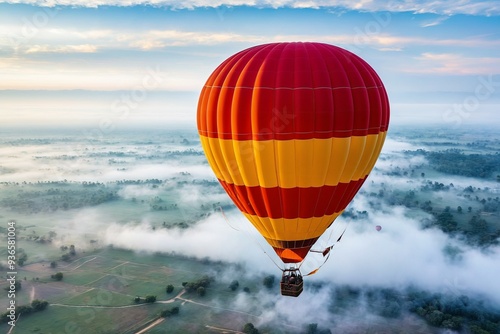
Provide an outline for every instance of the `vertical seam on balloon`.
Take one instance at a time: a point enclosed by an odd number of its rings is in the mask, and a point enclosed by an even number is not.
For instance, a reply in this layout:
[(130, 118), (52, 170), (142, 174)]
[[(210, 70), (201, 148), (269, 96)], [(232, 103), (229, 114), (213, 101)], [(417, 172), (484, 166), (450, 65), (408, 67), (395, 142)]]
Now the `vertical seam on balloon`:
[[(284, 217), (284, 211), (285, 209), (283, 204), (284, 198), (282, 192), (282, 187), (280, 173), (281, 169), (280, 168), (279, 159), (280, 151), (276, 134), (275, 129), (272, 129), (273, 137), (273, 144), (275, 151), (275, 163), (277, 167), (275, 172), (278, 182), (278, 191), (279, 201), (281, 212), (282, 217)], [(284, 52), (286, 46), (281, 48), (277, 64), (277, 74), (274, 79), (274, 83), (273, 88), (274, 93), (273, 95), (274, 99), (273, 104), (273, 116), (271, 117), (276, 117), (280, 111), (276, 104), (276, 90), (274, 87), (276, 87), (279, 74), (279, 70), (281, 67), (281, 63)], [(286, 236), (287, 233), (287, 225), (285, 219), (281, 218), (281, 229)], [(272, 121), (273, 126), (275, 126), (276, 122)]]
[[(363, 168), (362, 177), (366, 179), (373, 167), (369, 165), (375, 152), (377, 148), (376, 142), (370, 154), (370, 158), (368, 159), (366, 164)], [(371, 81), (372, 81), (376, 84), (378, 80), (373, 76), (374, 72), (368, 64), (364, 62), (359, 61), (360, 66), (364, 66), (366, 74), (370, 77)], [(369, 100), (368, 106), (370, 109), (368, 115), (368, 128), (370, 128), (372, 113), (371, 111), (372, 105), (370, 102), (370, 97), (368, 94)], [(381, 105), (379, 106), (380, 110), (383, 110), (382, 101), (379, 96), (379, 100)], [(362, 78), (366, 87), (366, 82), (363, 76)], [(380, 134), (380, 124), (378, 124), (378, 130)], [(382, 122), (382, 115), (380, 115), (380, 122)], [(366, 148), (366, 142), (364, 147), (363, 153)], [(378, 133), (377, 135), (377, 142), (379, 139)], [(377, 89), (377, 94), (379, 95), (379, 91)], [(368, 130), (366, 135), (368, 137)], [(368, 89), (367, 92), (369, 94)], [(354, 198), (355, 194), (353, 197)]]
[[(212, 157), (213, 164), (215, 164), (220, 173), (220, 177), (225, 177), (224, 176), (221, 170), (221, 167), (218, 162), (215, 158), (214, 151), (210, 143), (210, 140), (208, 140), (209, 145), (208, 146), (210, 153)], [(207, 110), (209, 107), (209, 110), (210, 114), (215, 113), (217, 117), (217, 107), (214, 112), (213, 108), (213, 107), (209, 102), (210, 98), (212, 94), (221, 94), (216, 90), (210, 89), (209, 94), (207, 98)], [(209, 114), (206, 118), (207, 130), (208, 128), (208, 122), (210, 118)], [(217, 103), (214, 104), (217, 105), (219, 96), (217, 96)], [(227, 179), (223, 181), (227, 182)], [(219, 71), (218, 76), (220, 73)], [(219, 138), (217, 141), (218, 142)]]
[[(329, 48), (324, 49), (328, 56), (334, 57), (337, 64), (342, 65), (342, 61), (338, 58), (345, 55), (341, 54), (340, 56), (335, 52)], [(328, 212), (332, 202), (334, 199), (338, 188), (336, 188), (331, 195), (330, 199), (326, 207)], [(336, 123), (340, 112), (336, 107), (334, 102), (334, 111), (333, 115), (334, 119), (334, 124)], [(340, 179), (342, 175), (342, 171), (339, 175), (339, 179), (336, 186), (340, 186)], [(330, 80), (332, 80), (332, 73), (330, 73), (330, 67), (328, 70), (330, 76)], [(349, 139), (347, 143), (345, 143), (350, 145), (351, 141), (351, 137), (349, 135)], [(348, 156), (344, 160), (344, 169), (346, 161), (347, 163)], [(347, 72), (346, 74), (344, 70), (344, 74), (348, 81)], [(352, 96), (351, 90), (347, 90), (351, 96), (352, 99)], [(343, 67), (339, 65), (338, 69), (343, 69)], [(334, 149), (333, 144), (333, 138), (332, 141), (332, 150)], [(332, 99), (335, 100), (333, 96), (333, 90), (332, 93)], [(351, 86), (350, 82), (348, 86)], [(318, 233), (315, 230), (314, 232)], [(336, 210), (333, 211), (337, 212)], [(349, 151), (349, 149), (346, 150)], [(333, 87), (333, 82), (332, 85)]]
[[(227, 66), (234, 66), (233, 62), (234, 63), (238, 63), (239, 57), (234, 56), (228, 59), (219, 66), (215, 78), (213, 78), (212, 83), (217, 83), (220, 76), (223, 83), (226, 79), (226, 75), (230, 72), (232, 67), (228, 68)], [(210, 89), (210, 94), (217, 92), (217, 100), (215, 104), (215, 110), (213, 110), (212, 106), (207, 103), (210, 108), (211, 113), (209, 114), (215, 113), (216, 118), (220, 117), (219, 111), (220, 95), (223, 84), (222, 83), (221, 88), (214, 89)], [(221, 167), (218, 163), (214, 156), (213, 150), (210, 144), (209, 147), (212, 155), (214, 164), (216, 165), (222, 177), (223, 175)], [(222, 154), (221, 142), (223, 140), (217, 135), (217, 144)], [(217, 133), (219, 133), (219, 127), (217, 123)], [(223, 180), (227, 183), (230, 183), (230, 180)], [(210, 117), (210, 114), (207, 118), (207, 121)], [(224, 72), (224, 78), (222, 76)], [(208, 98), (210, 99), (210, 95)]]
[[(347, 156), (344, 165), (340, 174), (338, 185), (340, 185), (341, 181), (343, 175), (348, 161), (349, 161), (349, 157), (351, 148), (352, 138), (352, 132), (348, 141), (349, 147), (347, 150)], [(339, 56), (331, 50), (327, 49), (326, 52), (336, 59), (339, 64), (344, 65), (346, 54), (343, 53)], [(327, 208), (330, 208), (333, 200), (339, 198), (338, 202), (341, 202), (344, 192), (341, 197), (337, 196), (337, 193), (340, 189), (337, 187), (330, 198), (330, 200), (328, 203)], [(349, 82), (349, 87), (352, 87), (352, 83), (348, 74), (344, 69), (346, 66), (341, 66), (338, 68), (344, 70), (344, 72), (348, 82)], [(352, 94), (351, 90), (346, 90), (351, 98), (352, 102), (353, 109), (354, 111), (354, 98)], [(336, 117), (339, 111), (335, 109), (334, 117)], [(313, 230), (313, 233), (317, 234), (317, 228)], [(337, 208), (335, 208), (334, 212), (338, 212)], [(352, 119), (352, 123), (354, 123), (354, 116)], [(349, 52), (347, 55), (352, 56)], [(352, 125), (350, 128), (352, 129)], [(330, 76), (331, 79), (331, 73)]]
[[(385, 128), (384, 121), (384, 114), (387, 114), (386, 98), (384, 89), (380, 79), (374, 70), (366, 63), (361, 63), (367, 70), (367, 72), (371, 79), (375, 84), (380, 86), (381, 88), (376, 91), (380, 102), (379, 110), (380, 114), (380, 120), (377, 125), (378, 131), (377, 135), (377, 139), (373, 148), (371, 156), (368, 162), (363, 171), (364, 176), (362, 177), (366, 178), (374, 167), (376, 160), (381, 150), (383, 142), (385, 137), (382, 135), (381, 137), (382, 127), (383, 125)], [(382, 143), (379, 146), (379, 141)]]
[[(284, 217), (283, 199), (281, 191), (281, 183), (279, 157), (279, 148), (277, 143), (275, 129), (271, 129), (273, 135), (272, 141), (273, 141), (275, 165), (276, 166), (275, 170), (277, 182), (277, 186), (278, 190), (277, 192), (278, 196), (278, 202), (280, 206), (281, 212), (281, 216)], [(276, 105), (276, 101), (275, 90), (278, 73), (274, 76), (273, 93), (273, 100), (271, 113), (275, 116), (275, 110), (277, 110)], [(282, 55), (283, 53), (283, 48), (276, 50), (280, 51), (278, 61), (278, 65)], [(271, 224), (275, 233), (275, 238), (279, 238), (277, 231), (275, 228), (274, 224)], [(281, 230), (286, 231), (283, 225), (285, 219), (281, 218)], [(275, 127), (275, 122), (272, 120), (272, 126)], [(275, 51), (273, 49), (271, 52)]]
[[(326, 179), (331, 162), (331, 148), (328, 152), (328, 166), (326, 167), (322, 182), (319, 184), (323, 184), (322, 185), (319, 192), (317, 196), (316, 202), (312, 212), (312, 217), (314, 217), (323, 192), (325, 188), (324, 187)], [(318, 57), (318, 62), (321, 61), (321, 69), (325, 72), (329, 79), (330, 84), (331, 82), (331, 77), (326, 64), (322, 53), (315, 44), (311, 43), (311, 45), (314, 49)], [(319, 217), (319, 224), (317, 225), (322, 225), (322, 220), (325, 215), (323, 212), (323, 216)], [(309, 225), (306, 233), (310, 233), (311, 225)], [(314, 121), (315, 127), (316, 131), (316, 118)], [(314, 74), (312, 79), (314, 87)], [(332, 139), (330, 139), (331, 144), (333, 147)], [(313, 94), (314, 104), (315, 102), (315, 97)], [(332, 94), (330, 94), (329, 97), (332, 98)], [(333, 107), (333, 101), (331, 101), (332, 105)], [(317, 113), (313, 113), (314, 116)], [(316, 150), (312, 151), (316, 153)], [(312, 231), (314, 232), (316, 229)]]
[[(295, 173), (294, 173), (298, 190), (297, 199), (297, 217), (299, 217), (301, 204), (300, 199), (300, 191), (301, 191), (299, 186), (300, 182), (300, 174), (298, 173), (299, 169), (297, 167), (297, 158), (296, 158), (294, 162)], [(292, 81), (293, 83), (293, 87), (296, 88), (297, 68), (297, 47), (295, 47), (293, 51), (294, 53), (294, 58), (293, 69), (292, 73), (293, 77)], [(296, 115), (296, 95), (294, 90), (292, 97), (291, 111), (293, 115)], [(292, 117), (292, 128), (293, 133), (297, 133), (297, 126), (296, 122), (295, 117)], [(297, 143), (297, 139), (293, 141), (293, 156), (297, 157)], [(297, 232), (299, 225), (299, 221), (297, 218), (295, 221), (295, 229)], [(294, 244), (295, 248), (297, 246)]]
[[(324, 55), (322, 51), (322, 45), (311, 43), (311, 44), (319, 55), (318, 59), (321, 59), (324, 69), (329, 79), (330, 86), (331, 86), (332, 80), (327, 64), (326, 64)], [(325, 181), (328, 174), (328, 170), (330, 169), (331, 161), (331, 149), (328, 151), (329, 156), (328, 160), (328, 166), (325, 173), (322, 184), (323, 184), (318, 195), (317, 199), (316, 204), (313, 211), (313, 217), (315, 217), (316, 210), (318, 205), (321, 198), (321, 194), (324, 190)], [(319, 219), (319, 224), (316, 225), (316, 227), (312, 232), (316, 234), (317, 226), (319, 225), (323, 226), (323, 220), (326, 215), (326, 211)], [(332, 107), (334, 107), (333, 100), (333, 91), (334, 87), (332, 87), (332, 91), (329, 96), (332, 101), (331, 102)], [(335, 115), (332, 111), (332, 127), (335, 121)], [(308, 226), (307, 233), (311, 233), (310, 231), (312, 226)], [(333, 140), (334, 139), (330, 138), (331, 142), (331, 147), (333, 147)]]
[[(258, 222), (258, 226), (259, 226), (258, 230), (263, 229), (261, 230), (265, 231), (266, 235), (269, 235), (269, 231), (268, 228), (260, 215), (260, 209), (259, 211), (259, 215), (256, 211), (255, 213), (256, 221)], [(250, 141), (252, 148), (252, 153), (254, 156), (253, 162), (254, 164), (254, 168), (258, 179), (258, 177), (259, 173), (257, 163), (256, 165), (255, 156), (256, 148), (254, 144), (253, 140)], [(247, 65), (251, 63), (255, 56), (263, 50), (261, 48), (260, 50), (254, 53), (247, 62)], [(252, 117), (251, 108), (250, 111), (250, 117), (248, 120), (251, 124), (252, 122)], [(256, 90), (252, 89), (252, 97), (253, 95), (255, 91)], [(256, 224), (252, 224), (256, 227), (257, 228)], [(246, 67), (248, 66), (244, 66), (244, 70)], [(267, 207), (266, 209), (266, 214), (267, 212)], [(259, 178), (259, 182), (260, 184), (260, 180)], [(241, 77), (241, 72), (240, 75)], [(253, 194), (252, 197), (253, 199)]]
[[(352, 178), (342, 192), (341, 196), (337, 196), (338, 200), (338, 203), (336, 203), (335, 210), (336, 212), (346, 209), (344, 208), (339, 208), (339, 204), (343, 202), (346, 194), (348, 194), (352, 187), (349, 187), (350, 184), (351, 186)], [(352, 151), (351, 145), (353, 142), (353, 133), (349, 138), (349, 151), (346, 162), (342, 171), (340, 180), (341, 179), (346, 171), (346, 167), (353, 153)], [(353, 63), (352, 69), (356, 71), (356, 74), (362, 78), (362, 76), (357, 67), (352, 60), (358, 58), (353, 53), (349, 53), (346, 55), (342, 55), (345, 57), (349, 56), (349, 62)], [(354, 96), (350, 90), (350, 96), (352, 100), (353, 112), (352, 119), (352, 123), (350, 127), (352, 129), (355, 123), (355, 118), (356, 102)], [(352, 78), (350, 75), (346, 75), (349, 82), (352, 88)], [(356, 162), (356, 168), (359, 163), (360, 159)], [(346, 206), (346, 208), (349, 204), (349, 201)], [(345, 61), (345, 59), (342, 60)]]
[[(334, 91), (333, 93), (334, 87), (332, 85), (333, 79), (329, 68), (325, 58), (331, 56), (324, 46), (323, 44), (316, 44), (315, 47), (320, 51), (317, 51), (321, 54), (321, 58), (324, 62), (326, 72), (329, 78), (330, 85), (332, 88), (331, 94), (329, 96), (331, 100), (331, 104), (333, 109), (332, 114), (332, 123), (331, 125), (332, 137), (330, 138), (331, 142), (331, 146), (329, 152), (328, 167), (326, 170), (325, 179), (324, 183), (326, 183), (326, 178), (331, 167), (332, 159), (332, 152), (334, 143), (333, 134), (334, 125), (336, 120), (334, 99), (333, 97)], [(329, 220), (329, 218), (324, 218), (329, 216), (325, 212), (321, 218), (320, 223), (321, 226), (325, 226), (324, 220)], [(329, 204), (332, 198), (331, 197), (328, 203), (324, 209), (328, 209)], [(333, 221), (328, 224), (328, 228), (333, 222)]]
[[(271, 237), (276, 238), (276, 232), (273, 226), (268, 226), (262, 222), (260, 215), (256, 215), (266, 231), (268, 236), (273, 236)], [(250, 58), (249, 63), (259, 54), (266, 51), (269, 47), (269, 46), (261, 49), (257, 52)], [(259, 181), (259, 184), (262, 184), (260, 176), (262, 173), (259, 173), (259, 168), (256, 163), (256, 161), (254, 158), (255, 167), (257, 171), (257, 177)], [(267, 215), (268, 220), (270, 216), (269, 213), (270, 212), (268, 203), (264, 201), (264, 205)], [(259, 187), (264, 199), (266, 197), (264, 193), (265, 192), (264, 187)], [(254, 140), (252, 140), (252, 147), (254, 152), (259, 151), (255, 149)], [(259, 74), (264, 63), (261, 63), (257, 72)], [(253, 90), (252, 95), (252, 101), (254, 96), (259, 90)], [(254, 116), (250, 108), (250, 122)], [(272, 233), (271, 235), (269, 228), (272, 228)], [(252, 133), (256, 133), (252, 127)], [(257, 73), (254, 80), (255, 85), (255, 80), (258, 75)], [(275, 44), (272, 48), (276, 47)], [(257, 129), (257, 133), (260, 131)], [(253, 124), (253, 122), (250, 123)]]
[[(237, 187), (241, 192), (243, 188), (246, 194), (244, 200), (244, 207), (250, 207), (255, 214), (255, 209), (253, 206), (253, 199), (252, 195), (244, 181), (241, 171), (240, 165), (238, 162), (235, 146), (238, 145), (240, 138), (234, 138), (233, 133), (238, 133), (239, 129), (234, 129), (232, 120), (235, 117), (232, 105), (236, 94), (237, 89), (235, 87), (232, 92), (232, 93), (229, 117), (230, 119), (231, 144), (233, 153), (233, 157), (237, 166), (240, 176), (242, 182), (245, 187)], [(234, 75), (237, 82), (239, 76), (232, 72), (232, 68), (228, 73), (227, 78), (223, 81), (233, 78)], [(240, 56), (235, 62), (233, 68), (242, 61), (242, 58), (249, 53), (245, 53)], [(256, 226), (251, 220), (252, 225), (258, 230), (262, 227)], [(239, 197), (238, 192), (239, 191), (235, 191), (237, 197)], [(239, 150), (237, 154), (242, 154)]]
[[(365, 87), (366, 87), (366, 79), (364, 75), (367, 72), (369, 76), (369, 72), (364, 64), (364, 61), (360, 61), (356, 56), (352, 55), (351, 63), (355, 64), (354, 68), (355, 68)], [(345, 197), (353, 199), (359, 188), (353, 187), (346, 187), (343, 193), (342, 198), (343, 200)], [(367, 130), (365, 128), (366, 132), (364, 140), (365, 142), (363, 146), (360, 154), (356, 154), (360, 157), (353, 168), (356, 171), (359, 167), (364, 153), (366, 148), (366, 140)], [(370, 97), (367, 89), (365, 88), (368, 103), (367, 103), (366, 107), (369, 108), (368, 113), (368, 129), (370, 124), (371, 110)], [(353, 113), (353, 117), (352, 121), (353, 128), (356, 123), (354, 118), (356, 117), (356, 113)], [(357, 110), (356, 109), (354, 97), (352, 94), (353, 102), (353, 110)], [(361, 66), (365, 71), (359, 71)], [(358, 137), (362, 137), (364, 136), (355, 136)], [(351, 175), (351, 181), (353, 181)]]
[[(278, 190), (277, 192), (279, 205), (280, 205), (281, 215), (283, 218), (284, 214), (283, 195), (281, 189), (280, 164), (280, 160), (279, 158), (280, 154), (278, 142), (276, 139), (276, 134), (273, 128), (273, 144), (275, 152), (275, 165), (277, 166), (276, 171), (277, 182)], [(276, 91), (275, 87), (277, 86), (278, 74), (279, 66), (284, 47), (283, 46), (280, 50), (278, 61), (276, 65), (277, 67), (277, 72), (274, 78), (273, 91), (273, 107), (272, 111), (274, 115), (278, 112), (276, 104)], [(286, 228), (285, 219), (281, 218), (279, 224), (281, 224), (279, 229), (286, 234)], [(271, 124), (275, 125), (275, 121)], [(275, 236), (278, 238), (278, 235)]]
[[(276, 167), (275, 170), (278, 192), (277, 190), (278, 198), (278, 202), (280, 206), (281, 210), (281, 216), (284, 217), (283, 210), (283, 200), (280, 187), (279, 163), (278, 158), (279, 154), (277, 144), (275, 129), (271, 129), (272, 133), (272, 138), (274, 154), (274, 162)], [(278, 230), (272, 220), (270, 219), (271, 224), (270, 225), (273, 231), (274, 238), (279, 240)], [(280, 50), (281, 45), (277, 44), (268, 52), (267, 56), (272, 53), (276, 50), (280, 52), (280, 56), (281, 56), (283, 49)], [(273, 100), (272, 104), (273, 108), (272, 108), (271, 112), (274, 116), (274, 114), (276, 103), (276, 97), (273, 93)], [(275, 92), (277, 74), (274, 78), (273, 92)], [(275, 127), (275, 122), (272, 121), (272, 127)], [(281, 223), (282, 225), (285, 219), (281, 218)], [(269, 218), (271, 216), (268, 214)]]
[[(259, 204), (255, 205), (255, 201), (254, 197), (253, 192), (249, 190), (249, 189), (245, 184), (245, 190), (247, 194), (247, 197), (250, 201), (249, 205), (252, 209), (256, 218), (256, 219), (251, 221), (254, 226), (259, 232), (259, 234), (262, 229), (269, 236), (269, 231), (267, 225), (261, 218), (259, 214), (257, 214), (256, 209)], [(251, 151), (253, 156), (253, 160), (254, 166), (253, 164), (255, 174), (258, 178), (258, 170), (255, 160), (255, 148), (253, 140), (250, 139), (251, 147)], [(256, 52), (252, 53), (252, 55), (246, 61), (246, 65), (242, 67), (244, 70), (251, 61), (252, 61), (253, 57), (261, 51), (259, 48)], [(247, 119), (247, 122), (252, 122), (252, 115), (250, 111), (250, 119)], [(241, 70), (238, 75), (237, 80), (238, 81), (241, 75)], [(252, 90), (252, 96), (254, 91)], [(260, 212), (260, 207), (258, 211)], [(259, 202), (259, 199), (256, 200)], [(233, 146), (234, 148), (234, 141)], [(267, 214), (267, 207), (266, 212)], [(249, 131), (252, 132), (252, 130)]]
[[(311, 64), (310, 60), (311, 58), (307, 47), (304, 47), (304, 52), (307, 57), (307, 63), (309, 64), (310, 76), (311, 88), (315, 87), (314, 83), (314, 79), (313, 68), (316, 64)], [(312, 150), (313, 151), (312, 156), (312, 161), (314, 161), (315, 145), (317, 149), (317, 142), (314, 137), (312, 140), (313, 145)], [(310, 112), (312, 113), (313, 119), (313, 132), (316, 133), (316, 123), (315, 112)], [(315, 111), (315, 96), (313, 90), (312, 99), (312, 103), (311, 110)], [(312, 217), (309, 217), (311, 220), (314, 216), (314, 212), (319, 200), (320, 196), (318, 193), (316, 201), (316, 204), (312, 212)], [(311, 221), (308, 223), (306, 233), (309, 233), (311, 226)], [(299, 186), (299, 201), (300, 199), (300, 193), (301, 189)], [(314, 44), (309, 44), (314, 48)], [(299, 215), (300, 213), (300, 205), (299, 207)], [(303, 246), (303, 240), (301, 246)], [(321, 192), (322, 187), (319, 191)], [(297, 228), (298, 230), (298, 225)]]
[[(215, 104), (215, 116), (220, 118), (219, 110), (218, 106), (220, 102), (220, 98), (221, 88), (216, 89), (218, 90), (210, 90), (212, 94), (212, 92), (217, 91), (218, 95), (217, 96), (217, 100)], [(224, 66), (220, 68), (221, 70), (217, 73), (216, 78), (213, 79), (215, 83), (220, 75), (221, 76), (224, 71), (228, 65), (234, 66), (233, 61), (227, 61)], [(222, 148), (222, 143), (223, 139), (218, 136), (216, 141), (225, 163), (225, 160)], [(237, 197), (233, 199), (230, 195), (229, 197), (234, 200), (239, 202), (237, 203), (242, 206), (241, 202), (242, 202), (237, 193), (236, 191), (234, 194)], [(223, 175), (221, 171), (222, 170), (220, 166), (215, 158), (213, 158), (213, 162), (219, 170), (222, 177)], [(234, 60), (234, 63), (238, 63), (241, 57), (232, 57), (232, 60)], [(227, 80), (227, 76), (232, 71), (229, 69), (226, 74), (223, 81)], [(209, 145), (210, 150), (210, 154), (214, 157), (213, 151), (211, 145)], [(233, 184), (232, 180), (223, 180), (228, 184), (232, 183)], [(217, 124), (217, 133), (219, 128)], [(213, 113), (213, 110), (211, 109)], [(208, 121), (208, 116), (207, 119)]]
[[(328, 48), (325, 48), (325, 51), (326, 55), (336, 59), (337, 63), (342, 65), (342, 61), (338, 58), (336, 53), (332, 52), (332, 50)], [(326, 207), (328, 211), (332, 202), (337, 197), (336, 194), (339, 188), (336, 188), (332, 194), (328, 203)], [(340, 175), (338, 185), (340, 185), (343, 172), (343, 169)], [(347, 137), (350, 138), (348, 142), (350, 147), (352, 139), (352, 134), (351, 132), (351, 136)], [(334, 111), (334, 120), (333, 125), (337, 122), (336, 116), (335, 118), (336, 113)], [(346, 72), (346, 77), (349, 82), (350, 86), (352, 86), (349, 77)], [(350, 90), (346, 90), (350, 95), (352, 100), (352, 94)], [(313, 233), (317, 234), (317, 226), (313, 231)], [(347, 162), (349, 157), (349, 153), (345, 161), (346, 162)], [(332, 94), (332, 99), (334, 99), (333, 96), (333, 91)], [(345, 163), (343, 168), (344, 170), (345, 168)], [(344, 54), (340, 55), (344, 57)], [(335, 108), (335, 104), (332, 106)], [(342, 66), (339, 68), (343, 68)], [(329, 74), (331, 74), (330, 71)], [(334, 211), (337, 212), (337, 210)], [(332, 144), (333, 146), (333, 141)]]

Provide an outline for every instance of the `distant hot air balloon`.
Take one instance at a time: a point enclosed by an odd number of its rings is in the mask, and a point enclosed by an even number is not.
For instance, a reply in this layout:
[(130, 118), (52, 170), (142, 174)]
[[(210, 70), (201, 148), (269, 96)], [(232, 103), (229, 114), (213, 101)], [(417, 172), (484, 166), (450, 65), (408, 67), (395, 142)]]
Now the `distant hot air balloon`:
[(378, 225), (374, 228), (378, 231), (379, 231), (383, 228), (379, 225)]
[[(201, 92), (198, 105), (197, 124), (202, 146), (209, 163), (219, 181), (235, 204), (274, 249), (283, 262), (294, 266), (302, 262), (315, 242), (343, 211), (356, 194), (375, 164), (385, 139), (389, 121), (389, 101), (383, 84), (376, 72), (361, 58), (344, 49), (323, 43), (290, 42), (259, 45), (242, 51), (228, 58), (211, 74)], [(286, 274), (295, 273), (293, 269), (286, 269)]]

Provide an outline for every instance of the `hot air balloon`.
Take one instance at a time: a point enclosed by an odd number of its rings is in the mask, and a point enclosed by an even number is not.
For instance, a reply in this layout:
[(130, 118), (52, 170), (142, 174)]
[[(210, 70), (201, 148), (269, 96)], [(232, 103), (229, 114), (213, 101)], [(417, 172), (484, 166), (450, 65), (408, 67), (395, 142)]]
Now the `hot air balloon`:
[(382, 227), (379, 225), (378, 225), (374, 228), (378, 231), (381, 231)]
[[(301, 274), (298, 268), (316, 241), (344, 210), (360, 188), (375, 164), (385, 139), (389, 121), (389, 101), (381, 79), (365, 61), (349, 51), (328, 44), (308, 42), (289, 42), (258, 45), (235, 54), (221, 63), (209, 77), (200, 94), (197, 113), (197, 126), (202, 146), (209, 164), (220, 183), (234, 203), (273, 248), (284, 264), (283, 279)], [(291, 293), (282, 285), (282, 294), (298, 296), (303, 287), (297, 285)]]

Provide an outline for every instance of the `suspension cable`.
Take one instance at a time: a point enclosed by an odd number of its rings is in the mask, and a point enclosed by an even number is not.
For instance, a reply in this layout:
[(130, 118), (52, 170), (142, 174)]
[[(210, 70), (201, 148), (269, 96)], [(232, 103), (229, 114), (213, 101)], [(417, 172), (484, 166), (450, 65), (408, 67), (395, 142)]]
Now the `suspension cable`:
[(242, 232), (254, 242), (273, 263), (276, 267), (282, 271), (284, 271), (284, 268), (280, 267), (268, 253), (263, 247), (248, 231), (235, 228), (236, 227), (232, 226), (228, 218), (225, 214), (223, 209), (222, 206), (219, 206), (220, 211), (226, 222), (233, 230), (240, 232)]

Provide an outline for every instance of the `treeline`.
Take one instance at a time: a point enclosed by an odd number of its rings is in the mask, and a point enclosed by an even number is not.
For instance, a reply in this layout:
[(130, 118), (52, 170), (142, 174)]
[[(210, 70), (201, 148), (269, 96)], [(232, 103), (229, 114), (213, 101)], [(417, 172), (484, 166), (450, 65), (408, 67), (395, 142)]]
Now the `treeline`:
[(441, 294), (431, 294), (427, 292), (415, 291), (408, 294), (409, 311), (414, 313), (426, 320), (429, 325), (458, 331), (463, 330), (468, 333), (481, 334), (496, 333), (500, 333), (500, 311), (490, 309), (480, 301), (474, 301), (463, 295), (451, 295), (445, 296)]
[(25, 315), (45, 310), (49, 304), (47, 301), (35, 299), (31, 303), (30, 305), (22, 305), (15, 307), (15, 313), (8, 311), (0, 315), (0, 323), (7, 323), (11, 321), (15, 321), (12, 316), (15, 315), (16, 319), (21, 315)]
[(58, 210), (66, 210), (79, 208), (89, 206), (93, 206), (118, 199), (117, 191), (110, 190), (103, 186), (99, 189), (92, 190), (86, 189), (49, 189), (45, 191), (24, 191), (13, 197), (4, 198), (0, 201), (0, 205), (15, 211), (29, 213), (50, 212)]
[[(407, 190), (392, 189), (382, 184), (382, 188), (375, 192), (365, 193), (370, 198), (378, 200), (368, 200), (369, 208), (375, 211), (380, 209), (379, 199), (392, 206), (400, 205), (415, 210), (422, 210), (432, 215), (435, 219), (429, 219), (424, 222), (424, 227), (436, 227), (449, 234), (463, 237), (471, 245), (485, 247), (498, 244), (500, 236), (500, 226), (496, 218), (500, 209), (500, 197), (489, 196), (487, 187), (483, 190), (471, 186), (464, 188), (461, 192), (451, 183), (447, 185), (439, 182), (426, 181), (418, 188)], [(432, 197), (425, 193), (432, 191), (451, 191), (453, 188), (457, 193), (457, 198), (462, 197), (469, 201), (470, 205), (457, 205), (452, 207), (448, 206), (443, 207), (442, 200), (430, 199)], [(355, 220), (369, 219), (370, 210), (356, 211), (349, 207), (343, 214), (343, 217)], [(457, 203), (463, 204), (463, 200), (457, 201)]]
[(431, 167), (438, 171), (449, 174), (472, 177), (487, 178), (492, 176), (493, 172), (498, 171), (498, 166), (500, 166), (500, 154), (466, 154), (457, 149), (450, 149), (443, 151), (433, 152), (420, 149), (414, 151), (405, 151), (405, 153), (413, 155), (424, 155), (429, 161)]
[[(436, 220), (427, 223), (426, 227), (432, 226), (436, 226), (444, 232), (452, 235), (454, 234), (458, 234), (465, 237), (467, 243), (473, 246), (487, 247), (493, 245), (499, 245), (500, 229), (496, 224), (490, 224), (478, 215), (473, 215), (470, 219), (465, 227), (460, 228), (459, 225), (454, 216), (450, 211), (450, 207), (446, 207), (445, 210), (440, 213), (432, 213)], [(458, 214), (462, 212), (460, 205), (457, 209)]]
[(175, 150), (171, 151), (159, 152), (154, 154), (141, 156), (136, 156), (134, 155), (136, 160), (162, 160), (181, 157), (190, 156), (202, 156), (204, 155), (203, 151), (197, 149), (189, 148), (190, 149), (182, 150)]
[(214, 277), (204, 276), (203, 277), (196, 281), (190, 282), (183, 282), (182, 285), (184, 288), (188, 293), (192, 292), (196, 292), (198, 295), (203, 296), (206, 294), (206, 290), (214, 280)]
[(371, 313), (387, 318), (398, 318), (406, 312), (412, 313), (422, 318), (431, 326), (468, 333), (485, 334), (500, 333), (500, 310), (495, 310), (486, 305), (481, 301), (473, 300), (463, 295), (451, 293), (450, 294), (432, 293), (412, 288), (402, 291), (386, 288), (370, 288), (364, 289), (346, 285), (336, 287), (333, 292), (329, 312), (336, 314), (343, 312), (350, 312), (364, 304)]

